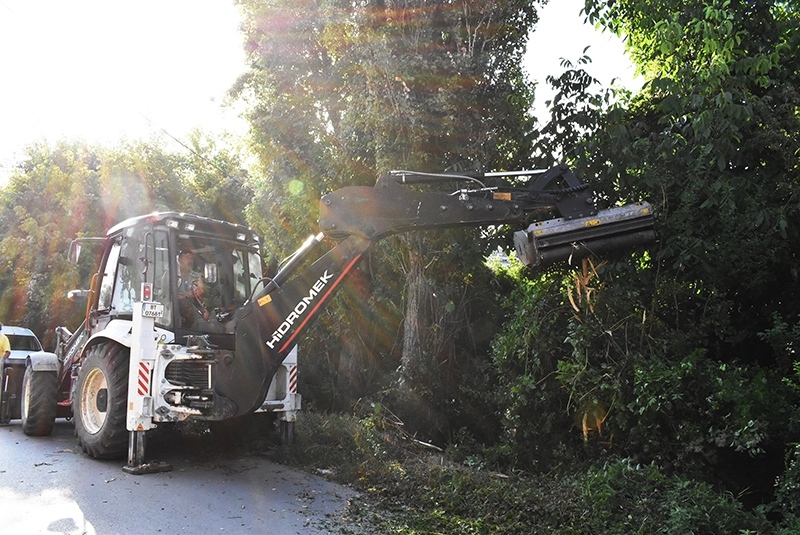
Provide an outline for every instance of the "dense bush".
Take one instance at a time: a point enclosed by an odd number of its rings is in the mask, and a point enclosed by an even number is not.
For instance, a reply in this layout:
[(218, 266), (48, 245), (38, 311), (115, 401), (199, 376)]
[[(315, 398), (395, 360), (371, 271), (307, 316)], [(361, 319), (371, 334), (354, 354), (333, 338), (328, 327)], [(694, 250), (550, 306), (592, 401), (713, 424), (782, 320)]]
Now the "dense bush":
[(763, 533), (769, 530), (769, 524), (761, 514), (744, 512), (741, 504), (731, 494), (714, 490), (710, 485), (682, 476), (666, 476), (653, 465), (637, 465), (626, 459), (621, 459), (589, 471), (578, 478), (582, 501), (591, 506), (582, 517), (581, 533), (623, 534), (688, 533), (698, 534), (737, 533)]
[[(495, 342), (494, 357), (503, 386), (498, 392), (504, 411), (506, 460), (519, 467), (542, 468), (561, 463), (591, 462), (607, 455), (631, 457), (644, 464), (655, 463), (668, 473), (685, 474), (724, 486), (737, 494), (747, 492), (747, 499), (769, 501), (775, 476), (781, 471), (782, 446), (795, 432), (797, 394), (774, 368), (711, 356), (708, 350), (698, 345), (697, 333), (715, 331), (730, 320), (713, 315), (694, 318), (691, 328), (673, 327), (660, 310), (670, 309), (665, 296), (651, 296), (635, 287), (636, 268), (614, 263), (596, 266), (589, 264), (574, 272), (552, 272), (532, 279), (520, 278), (517, 293), (507, 300), (508, 320)], [(780, 325), (762, 336), (785, 345), (787, 335)], [(519, 270), (506, 270), (506, 277), (519, 277)]]
[(354, 484), (364, 492), (367, 508), (360, 502), (351, 502), (350, 519), (365, 518), (383, 532), (413, 535), (450, 533), (469, 534), (627, 534), (684, 533), (704, 534), (767, 533), (770, 526), (761, 513), (745, 511), (733, 495), (682, 476), (668, 476), (653, 465), (640, 465), (628, 459), (610, 461), (587, 470), (566, 466), (546, 474), (533, 476), (518, 472), (501, 473), (475, 465), (476, 457), (463, 458), (457, 451), (440, 452), (410, 437), (396, 418), (381, 407), (373, 406), (360, 417), (306, 413), (298, 424), (300, 441), (294, 449), (284, 451), (285, 459), (340, 481)]

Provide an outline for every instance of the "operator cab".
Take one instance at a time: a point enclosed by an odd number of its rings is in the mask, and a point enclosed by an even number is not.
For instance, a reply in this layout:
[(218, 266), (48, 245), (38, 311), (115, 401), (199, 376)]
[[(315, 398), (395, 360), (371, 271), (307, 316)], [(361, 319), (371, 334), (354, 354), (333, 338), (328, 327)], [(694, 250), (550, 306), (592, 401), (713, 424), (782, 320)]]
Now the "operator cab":
[[(235, 326), (234, 311), (243, 305), (251, 296), (255, 283), (261, 279), (261, 256), (250, 248), (243, 248), (227, 240), (181, 234), (177, 236), (174, 277), (171, 295), (177, 296), (177, 307), (172, 320), (178, 329), (202, 333), (232, 333)], [(161, 285), (165, 290), (168, 285)]]
[(95, 333), (114, 319), (132, 319), (133, 303), (141, 300), (141, 283), (151, 283), (153, 289), (152, 300), (164, 304), (164, 316), (156, 319), (156, 326), (172, 333), (174, 338), (163, 341), (185, 343), (188, 336), (208, 335), (213, 344), (232, 348), (235, 325), (234, 311), (247, 301), (262, 278), (262, 265), (258, 238), (252, 230), (243, 226), (192, 215), (170, 212), (132, 218), (117, 225), (108, 231), (100, 270), (91, 287), (95, 290), (90, 308)]

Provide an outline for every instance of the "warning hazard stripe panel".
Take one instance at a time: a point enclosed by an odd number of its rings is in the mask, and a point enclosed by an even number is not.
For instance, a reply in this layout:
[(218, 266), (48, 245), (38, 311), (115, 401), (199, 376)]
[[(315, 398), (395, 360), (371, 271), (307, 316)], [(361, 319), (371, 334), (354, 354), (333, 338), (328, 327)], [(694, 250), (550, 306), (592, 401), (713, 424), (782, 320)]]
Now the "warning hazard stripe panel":
[(137, 392), (139, 396), (144, 396), (149, 394), (150, 386), (150, 368), (149, 363), (145, 362), (140, 362), (138, 372), (138, 388)]
[(291, 367), (289, 373), (289, 391), (292, 393), (297, 393), (297, 375), (298, 367), (295, 365)]

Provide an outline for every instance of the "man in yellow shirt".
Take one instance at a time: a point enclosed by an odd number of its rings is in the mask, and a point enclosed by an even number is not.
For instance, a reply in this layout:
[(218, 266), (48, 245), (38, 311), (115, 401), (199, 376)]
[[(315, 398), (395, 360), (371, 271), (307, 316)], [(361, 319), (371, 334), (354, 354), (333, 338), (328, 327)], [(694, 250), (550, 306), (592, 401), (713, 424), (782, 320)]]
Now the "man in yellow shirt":
[(8, 397), (10, 394), (5, 392), (7, 385), (6, 383), (7, 379), (5, 373), (5, 359), (10, 355), (11, 351), (9, 340), (2, 332), (2, 324), (0, 324), (0, 381), (3, 381), (0, 385), (0, 395), (2, 395), (2, 400), (0, 403), (0, 425), (7, 425), (10, 421), (8, 416)]
[(0, 369), (4, 363), (4, 359), (10, 355), (10, 350), (11, 350), (9, 341), (7, 337), (2, 333), (2, 324), (0, 324)]

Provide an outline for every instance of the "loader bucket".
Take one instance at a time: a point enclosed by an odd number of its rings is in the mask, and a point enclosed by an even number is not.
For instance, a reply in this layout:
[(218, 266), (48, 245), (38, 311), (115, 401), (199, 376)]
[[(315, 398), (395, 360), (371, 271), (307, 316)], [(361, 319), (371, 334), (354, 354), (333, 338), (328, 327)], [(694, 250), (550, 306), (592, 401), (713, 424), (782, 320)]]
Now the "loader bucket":
[(558, 262), (567, 261), (571, 264), (592, 254), (598, 255), (612, 251), (629, 249), (654, 242), (656, 238), (651, 205), (646, 202), (633, 204), (601, 210), (594, 216), (572, 219), (559, 218), (533, 223), (526, 230), (514, 232), (514, 241), (518, 258), (529, 267), (542, 267)]

